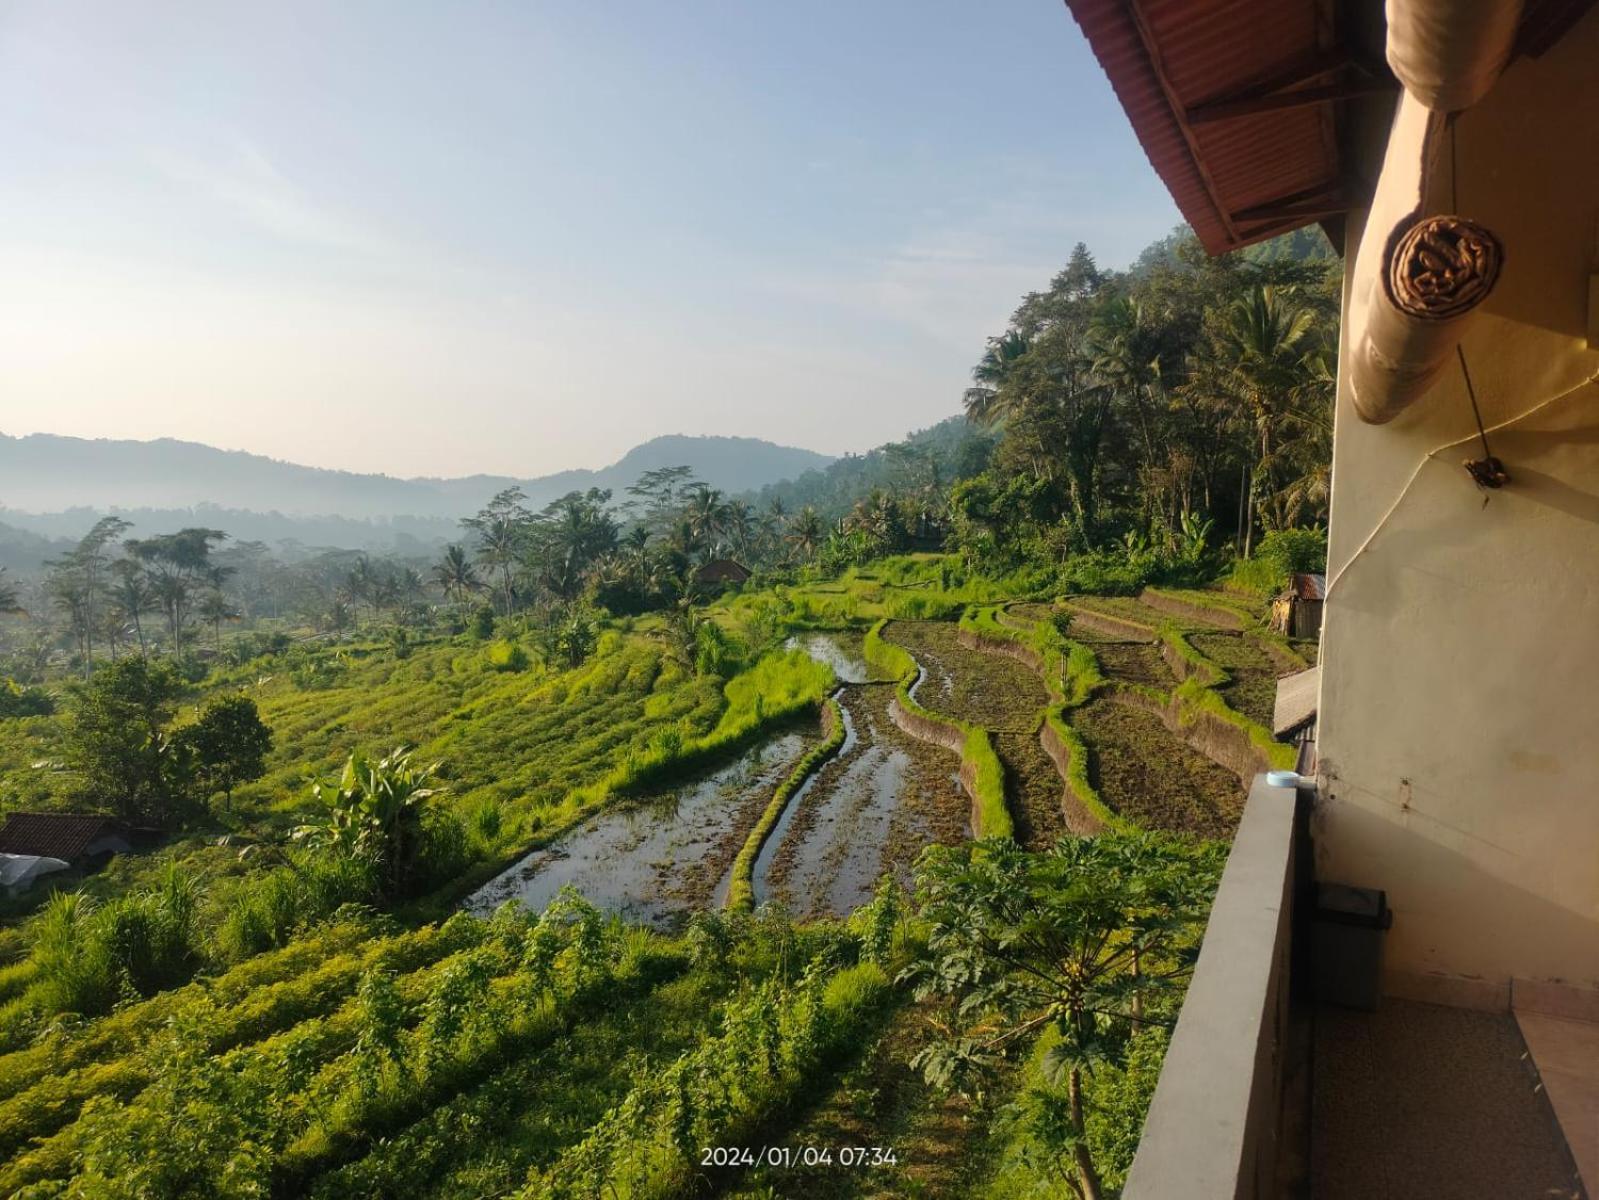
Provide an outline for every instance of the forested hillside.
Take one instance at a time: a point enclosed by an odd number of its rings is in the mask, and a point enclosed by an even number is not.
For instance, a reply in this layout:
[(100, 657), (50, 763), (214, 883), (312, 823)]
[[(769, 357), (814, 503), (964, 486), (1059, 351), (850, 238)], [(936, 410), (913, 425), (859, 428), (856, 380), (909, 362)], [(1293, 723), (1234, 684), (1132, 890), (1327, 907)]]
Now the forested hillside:
[(1290, 571), (1321, 566), (1334, 311), (1325, 263), (1297, 246), (1211, 262), (1177, 237), (1124, 273), (1101, 271), (1082, 247), (950, 385), (963, 414), (880, 450), (739, 495), (672, 461), (542, 502), (509, 485), (468, 512), (445, 549), (411, 557), (255, 543), (203, 525), (144, 531), (104, 517), (56, 549), (42, 573), (0, 572), (0, 814), (95, 813), (116, 819), (130, 846), (106, 863), (75, 858), (0, 901), (0, 1194), (34, 1197), (1113, 1197), (1124, 1182), (1249, 778), (1295, 760), (1270, 729), (1276, 679), (1313, 663), (1318, 648), (1272, 631), (1265, 606)]

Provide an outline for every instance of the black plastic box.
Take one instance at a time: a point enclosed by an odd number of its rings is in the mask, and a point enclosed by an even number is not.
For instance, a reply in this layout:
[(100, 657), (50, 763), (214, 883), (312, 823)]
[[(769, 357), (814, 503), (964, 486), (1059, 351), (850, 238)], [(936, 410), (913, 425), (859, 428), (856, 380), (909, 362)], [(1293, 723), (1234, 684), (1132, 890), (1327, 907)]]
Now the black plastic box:
[(1384, 937), (1393, 922), (1384, 891), (1330, 883), (1318, 884), (1312, 923), (1312, 967), (1315, 997), (1319, 1001), (1357, 1009), (1375, 1010), (1380, 1000)]

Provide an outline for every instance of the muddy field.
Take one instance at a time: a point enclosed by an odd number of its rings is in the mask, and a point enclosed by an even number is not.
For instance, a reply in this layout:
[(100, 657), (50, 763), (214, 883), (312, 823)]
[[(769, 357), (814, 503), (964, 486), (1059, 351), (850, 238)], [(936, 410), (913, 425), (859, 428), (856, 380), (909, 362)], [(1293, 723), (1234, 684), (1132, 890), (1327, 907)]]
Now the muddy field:
[(1190, 636), (1189, 640), (1199, 652), (1224, 668), (1231, 678), (1228, 683), (1216, 689), (1230, 707), (1267, 728), (1271, 726), (1275, 701), (1277, 672), (1272, 659), (1259, 645), (1241, 636), (1218, 633), (1198, 633)]
[(1237, 777), (1194, 750), (1170, 733), (1156, 715), (1103, 697), (1072, 711), (1071, 722), (1090, 748), (1089, 778), (1109, 807), (1147, 827), (1208, 837), (1230, 837), (1235, 829), (1244, 799)]
[(1050, 697), (1043, 683), (1030, 667), (1004, 655), (974, 650), (960, 643), (955, 626), (948, 623), (901, 621), (887, 627), (886, 637), (909, 650), (926, 673), (914, 697), (928, 709), (985, 727), (994, 733), (995, 746), (1005, 770), (1007, 795), (1019, 842), (1033, 850), (1050, 847), (1068, 831), (1062, 809), (1062, 779), (1038, 741), (1040, 714)]
[(1094, 651), (1100, 663), (1102, 673), (1108, 678), (1141, 684), (1169, 691), (1177, 681), (1156, 644), (1145, 642), (1117, 642), (1105, 641), (1094, 646)]
[(818, 735), (793, 732), (769, 740), (698, 782), (600, 812), (546, 847), (536, 850), (474, 894), (463, 907), (484, 914), (511, 898), (538, 912), (564, 887), (568, 883), (601, 908), (656, 927), (672, 927), (697, 910), (710, 906), (736, 855), (778, 783)]
[(869, 899), (880, 875), (891, 870), (908, 886), (913, 862), (928, 843), (956, 844), (970, 836), (970, 803), (955, 775), (959, 762), (950, 752), (909, 737), (894, 725), (887, 711), (894, 687), (890, 684), (845, 686), (838, 698), (846, 719), (846, 740), (839, 753), (813, 776), (792, 800), (754, 866), (756, 902), (776, 901), (801, 918), (846, 914)]

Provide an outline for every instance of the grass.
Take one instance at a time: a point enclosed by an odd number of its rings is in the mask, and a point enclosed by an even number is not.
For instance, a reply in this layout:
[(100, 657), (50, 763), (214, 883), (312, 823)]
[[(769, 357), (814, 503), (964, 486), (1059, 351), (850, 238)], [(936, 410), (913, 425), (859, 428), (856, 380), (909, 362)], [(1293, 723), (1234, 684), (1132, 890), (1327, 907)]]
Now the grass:
[[(264, 871), (214, 839), (223, 828), (269, 843), (305, 813), (308, 778), (333, 771), (351, 749), (415, 745), (418, 762), (441, 761), (448, 791), (438, 803), (476, 830), (466, 873), (389, 918), (319, 915), (289, 931), (289, 944), (234, 961), (211, 934), (195, 980), (86, 1020), (18, 1020), (0, 1078), (0, 1195), (30, 1184), (95, 1192), (119, 1154), (135, 1153), (139, 1171), (230, 1170), (259, 1191), (312, 1196), (513, 1194), (537, 1181), (590, 1180), (597, 1154), (633, 1194), (682, 1194), (691, 1168), (671, 1138), (677, 1099), (661, 1090), (683, 1060), (710, 1089), (693, 1138), (731, 1138), (770, 1128), (824, 1129), (822, 1118), (794, 1126), (795, 1113), (824, 1114), (853, 1137), (894, 1137), (932, 1167), (878, 1179), (906, 1195), (977, 1185), (996, 1140), (977, 1123), (992, 1110), (931, 1096), (903, 1062), (927, 1013), (887, 982), (900, 965), (862, 962), (859, 944), (835, 922), (798, 923), (750, 909), (753, 863), (788, 803), (844, 739), (831, 670), (796, 650), (761, 653), (730, 679), (694, 676), (667, 654), (658, 619), (613, 622), (584, 666), (559, 671), (519, 660), (516, 640), (417, 639), (404, 659), (382, 644), (316, 648), (286, 658), (218, 672), (205, 687), (245, 689), (277, 734), (266, 777), (235, 793), (236, 814), (153, 855), (121, 858), (85, 886), (104, 897), (137, 889), (171, 861), (209, 881), (204, 923), (213, 930)], [(1024, 824), (1006, 798), (1009, 739), (1036, 738), (1042, 720), (1069, 749), (1068, 786), (1108, 828), (1161, 819), (1095, 779), (1108, 670), (1091, 649), (1061, 634), (1028, 576), (986, 580), (951, 557), (912, 555), (771, 592), (724, 596), (711, 616), (735, 636), (762, 620), (775, 630), (865, 628), (864, 656), (906, 712), (939, 725), (958, 743), (978, 836), (1013, 836)], [(610, 956), (598, 982), (561, 984), (560, 995), (526, 1000), (540, 967), (528, 918), (425, 922), (480, 880), (604, 805), (695, 772), (818, 710), (829, 711), (829, 736), (782, 780), (735, 859), (727, 912), (699, 916), (684, 937), (579, 923)], [(888, 620), (960, 617), (960, 629), (1026, 648), (1040, 660), (1039, 683), (984, 699), (1017, 671), (1000, 657), (962, 683), (977, 709), (935, 714), (912, 699), (916, 657), (884, 635)], [(47, 765), (59, 752), (61, 717), (0, 722), (0, 777), (9, 807), (65, 804), (72, 780)], [(0, 941), (0, 1011), (22, 1012), (39, 973), (22, 927)], [(411, 1074), (377, 1053), (370, 981), (393, 978), (395, 1036)], [(750, 1071), (751, 1054), (764, 1004), (789, 1048), (772, 1071)], [(1186, 711), (1249, 722), (1204, 690), (1174, 689)], [(935, 770), (954, 824), (966, 817), (942, 759)], [(878, 1183), (835, 1177), (820, 1196), (870, 1194)], [(456, 1034), (439, 1014), (466, 985), (480, 988), (454, 1015)], [(1174, 739), (1161, 728), (1148, 760), (1169, 767)], [(844, 1066), (884, 1031), (883, 1052)], [(570, 945), (558, 955), (557, 974), (576, 970)]]

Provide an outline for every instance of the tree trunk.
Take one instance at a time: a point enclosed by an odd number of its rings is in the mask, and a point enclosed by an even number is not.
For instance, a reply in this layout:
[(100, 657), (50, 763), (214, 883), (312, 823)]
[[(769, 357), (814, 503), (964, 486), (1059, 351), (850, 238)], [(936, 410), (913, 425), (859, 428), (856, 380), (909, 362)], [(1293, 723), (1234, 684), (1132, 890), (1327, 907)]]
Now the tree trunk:
[(1101, 1185), (1086, 1142), (1086, 1131), (1083, 1107), (1081, 1070), (1073, 1067), (1069, 1076), (1070, 1119), (1074, 1133), (1073, 1156), (1079, 1177), (1078, 1182), (1084, 1200), (1102, 1200)]

